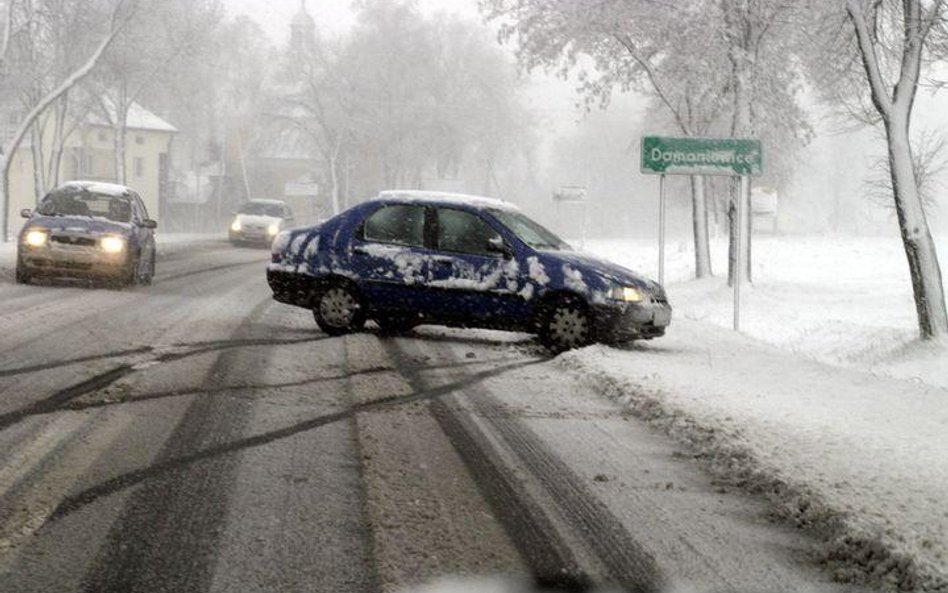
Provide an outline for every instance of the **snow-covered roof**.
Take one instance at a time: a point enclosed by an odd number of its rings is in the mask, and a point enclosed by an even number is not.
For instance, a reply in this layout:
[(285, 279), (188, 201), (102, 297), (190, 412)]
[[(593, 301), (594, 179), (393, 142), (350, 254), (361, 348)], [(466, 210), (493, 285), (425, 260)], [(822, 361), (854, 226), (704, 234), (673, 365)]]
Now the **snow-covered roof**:
[(378, 199), (396, 199), (402, 201), (466, 205), (486, 209), (495, 209), (513, 211), (520, 211), (515, 204), (495, 198), (457, 193), (420, 190), (386, 190), (379, 193)]
[(270, 199), (253, 199), (246, 202), (247, 203), (252, 203), (272, 205), (283, 205), (286, 203), (282, 200)]
[[(126, 120), (126, 127), (129, 129), (175, 133), (179, 131), (174, 126), (137, 103), (133, 102), (129, 107)], [(116, 110), (113, 104), (105, 97), (102, 102), (110, 109), (107, 117), (99, 110), (92, 110), (86, 118), (87, 123), (111, 127), (111, 122), (116, 119)]]
[(54, 191), (72, 188), (83, 189), (98, 194), (114, 196), (126, 196), (131, 190), (127, 186), (111, 183), (97, 181), (77, 180), (66, 182), (57, 187)]

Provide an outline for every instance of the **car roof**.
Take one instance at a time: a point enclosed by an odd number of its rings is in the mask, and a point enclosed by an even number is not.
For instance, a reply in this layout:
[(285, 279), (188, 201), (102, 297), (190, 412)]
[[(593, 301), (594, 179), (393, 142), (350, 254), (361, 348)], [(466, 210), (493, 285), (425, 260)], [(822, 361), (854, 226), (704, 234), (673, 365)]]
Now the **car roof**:
[(467, 194), (419, 190), (386, 190), (379, 193), (375, 200), (393, 202), (412, 203), (421, 203), (437, 205), (461, 205), (473, 207), (479, 209), (494, 209), (512, 211), (520, 211), (515, 204), (500, 199)]
[(71, 188), (79, 188), (94, 193), (119, 197), (126, 197), (135, 191), (130, 188), (123, 185), (105, 182), (84, 180), (67, 181), (56, 188), (52, 191), (59, 191)]

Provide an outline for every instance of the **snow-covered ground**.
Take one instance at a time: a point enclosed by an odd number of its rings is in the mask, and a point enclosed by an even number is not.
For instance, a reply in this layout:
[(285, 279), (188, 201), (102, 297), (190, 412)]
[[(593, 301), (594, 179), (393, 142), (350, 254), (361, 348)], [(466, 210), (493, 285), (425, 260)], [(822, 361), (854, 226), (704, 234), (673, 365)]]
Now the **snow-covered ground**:
[[(742, 291), (742, 333), (732, 333), (732, 291), (726, 287), (726, 245), (720, 240), (712, 248), (717, 279), (691, 281), (693, 254), (686, 244), (670, 244), (667, 252), (666, 283), (676, 317), (665, 338), (623, 349), (596, 346), (563, 355), (558, 362), (578, 372), (603, 391), (625, 402), (633, 411), (690, 444), (723, 481), (770, 495), (787, 518), (819, 529), (826, 542), (826, 559), (834, 563), (842, 580), (871, 573), (885, 581), (924, 588), (948, 587), (948, 343), (919, 344), (905, 257), (899, 239), (759, 236), (755, 242), (754, 285)], [(657, 267), (656, 244), (630, 241), (592, 241), (585, 248), (653, 276)], [(948, 256), (948, 240), (938, 242), (943, 263)]]

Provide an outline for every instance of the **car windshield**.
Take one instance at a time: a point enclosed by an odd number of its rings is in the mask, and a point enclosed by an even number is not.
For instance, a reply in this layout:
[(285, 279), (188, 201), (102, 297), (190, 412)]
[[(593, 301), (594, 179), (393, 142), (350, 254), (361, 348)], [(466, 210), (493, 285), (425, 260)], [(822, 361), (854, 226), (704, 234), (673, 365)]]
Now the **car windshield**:
[(278, 204), (259, 202), (248, 202), (241, 207), (239, 211), (240, 214), (244, 214), (264, 216), (282, 217), (284, 213), (283, 205)]
[(532, 248), (542, 250), (552, 250), (569, 251), (573, 249), (569, 244), (541, 225), (520, 212), (497, 209), (493, 209), (489, 212), (503, 224), (523, 242)]
[(125, 197), (93, 192), (85, 190), (78, 191), (68, 190), (52, 192), (43, 199), (37, 209), (38, 213), (47, 216), (81, 216), (106, 218), (118, 222), (129, 222), (131, 218), (131, 205), (129, 199)]

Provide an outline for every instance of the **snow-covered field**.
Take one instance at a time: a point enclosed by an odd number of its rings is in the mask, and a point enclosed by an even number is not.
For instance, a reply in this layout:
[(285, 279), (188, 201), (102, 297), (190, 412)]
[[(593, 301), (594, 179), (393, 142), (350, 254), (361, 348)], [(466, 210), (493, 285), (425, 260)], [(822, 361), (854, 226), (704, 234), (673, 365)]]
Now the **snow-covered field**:
[[(725, 244), (717, 241), (712, 249), (717, 279), (691, 281), (693, 254), (685, 244), (669, 245), (665, 281), (676, 317), (665, 338), (623, 349), (596, 346), (563, 355), (559, 361), (608, 394), (626, 403), (634, 412), (691, 445), (723, 482), (770, 495), (785, 518), (817, 529), (826, 544), (823, 557), (843, 580), (870, 577), (908, 588), (937, 589), (948, 586), (948, 343), (919, 344), (905, 258), (899, 239), (760, 236), (755, 241), (754, 285), (742, 291), (742, 333), (732, 333), (732, 292), (720, 276), (726, 275)], [(592, 241), (586, 249), (654, 276), (657, 248), (652, 242)], [(943, 264), (948, 255), (948, 240), (938, 242)]]

